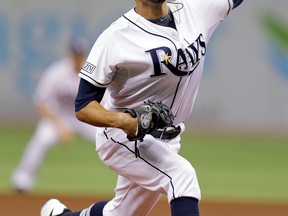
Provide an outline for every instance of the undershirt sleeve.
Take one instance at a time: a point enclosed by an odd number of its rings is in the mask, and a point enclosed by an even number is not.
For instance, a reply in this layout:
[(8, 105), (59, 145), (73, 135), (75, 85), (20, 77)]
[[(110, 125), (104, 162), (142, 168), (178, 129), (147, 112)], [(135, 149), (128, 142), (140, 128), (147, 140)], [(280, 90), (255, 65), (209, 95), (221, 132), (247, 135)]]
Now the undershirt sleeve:
[(240, 5), (243, 1), (244, 0), (233, 0), (233, 9)]
[(77, 95), (75, 101), (75, 110), (76, 112), (80, 110), (93, 101), (96, 101), (100, 103), (103, 97), (106, 90), (106, 88), (102, 88), (95, 86), (87, 81), (81, 78), (80, 81)]

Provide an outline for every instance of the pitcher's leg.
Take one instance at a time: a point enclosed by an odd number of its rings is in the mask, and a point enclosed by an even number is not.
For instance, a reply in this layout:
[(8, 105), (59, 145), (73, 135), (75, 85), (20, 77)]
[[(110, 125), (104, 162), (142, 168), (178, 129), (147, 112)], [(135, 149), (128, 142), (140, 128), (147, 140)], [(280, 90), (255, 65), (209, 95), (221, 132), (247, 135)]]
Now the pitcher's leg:
[(62, 204), (58, 201), (53, 199), (48, 201), (43, 207), (41, 216), (48, 216), (51, 212), (53, 208), (57, 210), (61, 213), (61, 216), (145, 216), (149, 214), (149, 213), (161, 197), (161, 193), (150, 191), (140, 186), (121, 176), (119, 176), (117, 181), (117, 185), (115, 191), (115, 198), (108, 202), (104, 201), (98, 202), (85, 209), (81, 210), (77, 212), (73, 212), (69, 211), (67, 207)]
[(134, 183), (125, 177), (119, 176), (117, 181), (117, 185), (115, 189), (115, 197), (104, 207), (103, 214), (105, 216), (113, 216), (111, 215), (124, 216), (132, 215), (135, 216), (147, 216), (152, 209), (157, 203), (161, 197), (161, 193), (153, 191), (148, 190)]
[[(176, 149), (170, 147), (175, 143), (175, 147), (180, 141), (176, 139), (168, 144), (160, 140), (157, 140), (149, 135), (145, 137), (144, 142), (139, 142), (136, 147), (133, 143), (122, 142), (120, 134), (111, 134), (108, 129), (106, 136), (109, 141), (109, 135), (114, 137), (110, 139), (115, 143), (110, 143), (104, 144), (98, 148), (98, 153), (105, 164), (119, 174), (139, 185), (147, 190), (167, 194), (169, 202), (186, 196), (188, 200), (198, 200), (196, 207), (198, 207), (198, 201), (201, 197), (200, 190), (195, 170), (189, 162), (177, 153)], [(190, 201), (186, 202), (186, 197), (184, 201), (174, 202), (173, 206), (177, 211), (182, 204), (187, 205), (191, 205)], [(123, 209), (127, 209), (129, 205), (125, 206), (123, 202), (122, 205)], [(135, 149), (138, 148), (138, 154), (135, 156)], [(125, 195), (130, 197), (131, 190)], [(118, 199), (116, 194), (114, 201)], [(115, 207), (115, 212), (118, 210)], [(119, 186), (118, 183), (116, 190)]]

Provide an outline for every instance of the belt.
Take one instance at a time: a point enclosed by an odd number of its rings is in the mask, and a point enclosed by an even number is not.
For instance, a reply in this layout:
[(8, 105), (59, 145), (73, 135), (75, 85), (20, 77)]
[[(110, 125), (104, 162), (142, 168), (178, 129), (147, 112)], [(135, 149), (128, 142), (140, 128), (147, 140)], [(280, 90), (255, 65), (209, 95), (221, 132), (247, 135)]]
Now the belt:
[(170, 127), (165, 129), (161, 129), (153, 130), (151, 133), (151, 135), (155, 138), (170, 140), (178, 136), (181, 132), (181, 127), (179, 126), (175, 127)]

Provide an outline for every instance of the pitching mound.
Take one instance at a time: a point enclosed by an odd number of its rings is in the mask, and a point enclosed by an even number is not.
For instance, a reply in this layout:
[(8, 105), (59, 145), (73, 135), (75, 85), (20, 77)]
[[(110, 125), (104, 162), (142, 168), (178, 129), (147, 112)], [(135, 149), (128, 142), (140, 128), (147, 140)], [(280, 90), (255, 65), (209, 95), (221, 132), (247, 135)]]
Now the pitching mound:
[[(212, 202), (205, 201), (201, 201), (200, 207), (201, 211), (201, 216), (288, 216), (288, 204), (275, 204), (267, 205), (269, 204), (251, 203), (241, 203), (219, 202), (214, 201)], [(3, 216), (39, 216), (40, 208), (47, 200), (52, 197), (47, 195), (36, 195), (10, 194), (2, 194), (0, 197), (0, 215)], [(102, 200), (106, 200), (110, 197), (79, 197), (57, 196), (53, 196), (53, 198), (56, 198), (60, 200), (72, 210), (79, 210), (85, 208), (89, 206), (93, 203)], [(161, 200), (156, 206), (153, 210), (150, 216), (170, 216), (170, 212), (168, 204), (165, 200)]]

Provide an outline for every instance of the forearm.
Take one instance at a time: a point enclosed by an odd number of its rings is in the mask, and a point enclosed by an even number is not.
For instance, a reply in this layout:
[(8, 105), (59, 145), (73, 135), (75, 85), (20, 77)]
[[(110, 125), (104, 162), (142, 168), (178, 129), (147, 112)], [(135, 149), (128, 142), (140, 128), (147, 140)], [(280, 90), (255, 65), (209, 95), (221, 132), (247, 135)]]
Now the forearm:
[(96, 101), (91, 101), (88, 105), (84, 107), (80, 110), (76, 112), (76, 115), (77, 119), (83, 122), (99, 127), (110, 127), (122, 129), (125, 133), (134, 135), (137, 128), (137, 121), (136, 119), (131, 117), (130, 114), (122, 112), (116, 112), (107, 110), (100, 104)]

